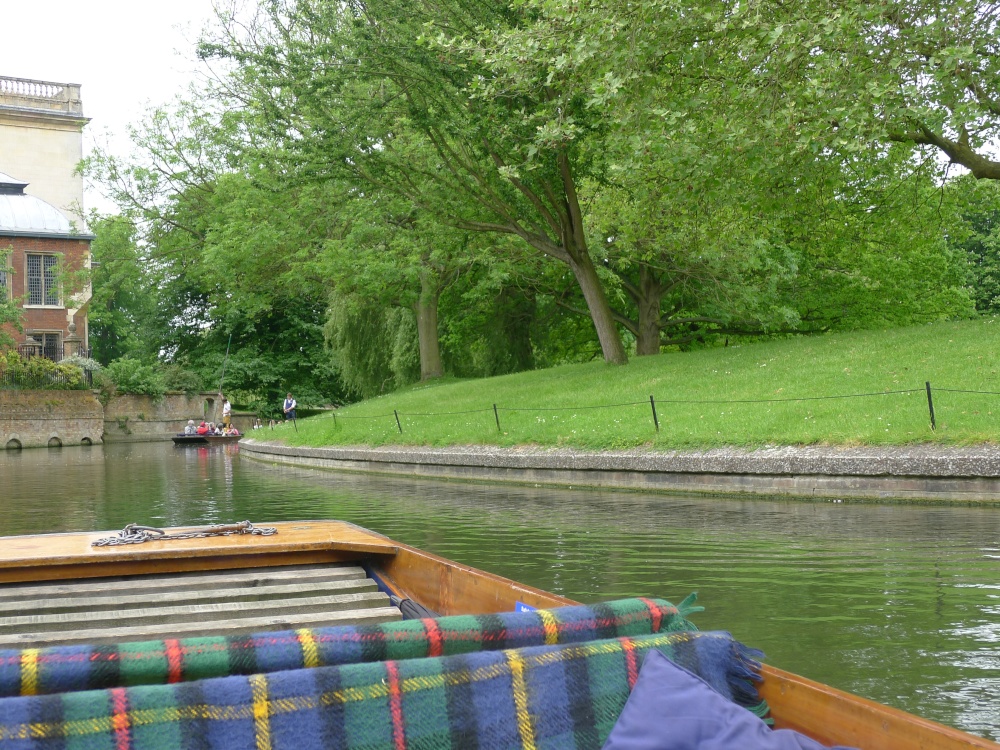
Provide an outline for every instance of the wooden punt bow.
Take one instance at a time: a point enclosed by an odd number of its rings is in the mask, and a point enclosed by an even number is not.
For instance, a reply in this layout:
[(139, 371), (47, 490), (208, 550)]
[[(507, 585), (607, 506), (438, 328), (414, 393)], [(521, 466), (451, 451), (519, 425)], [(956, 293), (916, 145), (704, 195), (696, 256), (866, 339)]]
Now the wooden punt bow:
[[(113, 534), (108, 532), (35, 535), (0, 538), (0, 583), (61, 582), (65, 584), (138, 575), (159, 576), (157, 585), (169, 587), (175, 584), (161, 577), (179, 572), (209, 576), (211, 571), (247, 571), (263, 586), (267, 579), (282, 576), (262, 569), (289, 566), (306, 566), (303, 570), (350, 563), (364, 564), (389, 589), (443, 615), (512, 611), (518, 602), (536, 607), (558, 607), (577, 602), (448, 560), (344, 522), (306, 521), (271, 524), (279, 530), (274, 536), (233, 536), (156, 541), (136, 545), (92, 547), (90, 542)], [(972, 748), (1000, 750), (1000, 744), (888, 707), (764, 664), (761, 694), (769, 702), (776, 726), (798, 730), (827, 745), (840, 744), (871, 750), (954, 750)], [(0, 586), (0, 596), (14, 589), (8, 586)], [(171, 534), (191, 529), (168, 529)]]

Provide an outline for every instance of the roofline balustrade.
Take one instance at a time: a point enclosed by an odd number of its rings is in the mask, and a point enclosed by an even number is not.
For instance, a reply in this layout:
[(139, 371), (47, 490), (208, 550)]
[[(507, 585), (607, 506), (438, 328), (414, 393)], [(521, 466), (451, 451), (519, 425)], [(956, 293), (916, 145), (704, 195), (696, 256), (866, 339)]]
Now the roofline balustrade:
[(83, 115), (80, 84), (53, 82), (4, 76), (0, 76), (0, 107), (56, 112), (79, 116)]

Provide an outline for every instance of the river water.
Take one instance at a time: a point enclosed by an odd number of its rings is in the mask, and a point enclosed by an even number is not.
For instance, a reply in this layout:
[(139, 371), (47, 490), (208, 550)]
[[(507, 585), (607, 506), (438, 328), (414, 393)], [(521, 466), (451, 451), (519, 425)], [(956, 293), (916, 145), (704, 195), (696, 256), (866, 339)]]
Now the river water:
[(1000, 739), (1000, 509), (692, 497), (397, 479), (269, 466), (239, 456), (238, 446), (184, 447), (155, 443), (0, 452), (0, 535), (117, 529), (131, 522), (159, 526), (250, 520), (258, 525), (280, 520), (335, 518), (350, 521), (444, 556), (585, 602), (636, 595), (657, 596), (676, 602), (695, 591), (706, 610), (691, 619), (702, 629), (728, 629), (739, 639), (766, 652), (768, 663), (992, 739)]

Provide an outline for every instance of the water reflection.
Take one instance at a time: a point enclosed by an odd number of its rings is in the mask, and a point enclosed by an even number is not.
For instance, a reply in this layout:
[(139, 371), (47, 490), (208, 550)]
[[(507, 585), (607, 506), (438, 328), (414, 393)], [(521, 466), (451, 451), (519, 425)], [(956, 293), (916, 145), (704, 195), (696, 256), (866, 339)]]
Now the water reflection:
[(152, 525), (198, 524), (248, 519), (254, 522), (315, 518), (342, 518), (449, 557), (583, 601), (642, 594), (677, 600), (696, 590), (707, 610), (695, 619), (702, 628), (726, 628), (745, 641), (766, 650), (770, 663), (982, 735), (1000, 737), (1000, 657), (998, 653), (1000, 602), (997, 569), (1000, 510), (987, 508), (853, 505), (844, 503), (714, 499), (405, 480), (300, 470), (239, 459), (237, 446), (175, 447), (169, 444), (132, 445), (0, 454), (1, 534), (118, 528), (132, 521)]

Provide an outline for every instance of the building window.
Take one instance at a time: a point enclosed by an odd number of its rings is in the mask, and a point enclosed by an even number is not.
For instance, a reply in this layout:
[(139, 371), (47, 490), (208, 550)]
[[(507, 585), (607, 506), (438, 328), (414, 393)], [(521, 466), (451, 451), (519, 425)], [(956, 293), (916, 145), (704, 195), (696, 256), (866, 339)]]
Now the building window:
[(27, 267), (28, 305), (59, 306), (59, 301), (58, 285), (56, 276), (57, 256), (53, 255), (26, 254)]
[(48, 332), (32, 331), (31, 338), (38, 342), (38, 347), (32, 354), (42, 356), (53, 361), (60, 361), (63, 357), (61, 334), (57, 332)]

